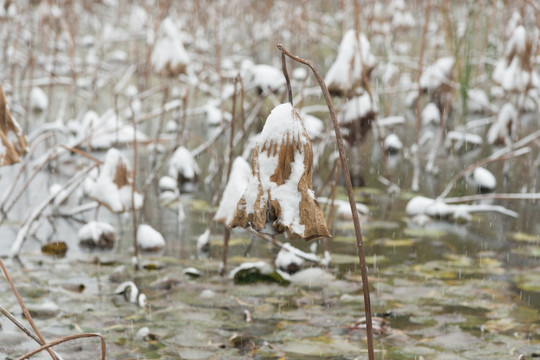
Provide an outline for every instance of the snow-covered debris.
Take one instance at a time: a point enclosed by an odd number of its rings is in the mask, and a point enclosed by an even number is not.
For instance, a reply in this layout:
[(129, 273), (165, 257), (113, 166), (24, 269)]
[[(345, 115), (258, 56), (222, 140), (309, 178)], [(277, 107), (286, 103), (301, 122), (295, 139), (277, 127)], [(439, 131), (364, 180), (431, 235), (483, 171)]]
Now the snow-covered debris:
[(44, 91), (40, 88), (38, 87), (34, 87), (31, 89), (30, 96), (30, 108), (34, 111), (43, 111), (47, 109), (49, 104), (48, 98)]
[(275, 267), (290, 274), (292, 274), (300, 270), (300, 268), (304, 262), (304, 259), (300, 257), (293, 252), (288, 250), (290, 248), (293, 246), (288, 243), (284, 244), (288, 249), (281, 249), (277, 255), (275, 262)]
[(210, 248), (210, 229), (206, 229), (205, 232), (200, 235), (197, 239), (197, 250), (200, 252), (208, 252)]
[(421, 115), (422, 125), (437, 124), (440, 122), (441, 116), (440, 111), (436, 104), (431, 102), (432, 103), (428, 103), (422, 111)]
[(141, 292), (135, 284), (131, 281), (127, 281), (120, 284), (114, 291), (115, 294), (123, 295), (126, 301), (137, 305), (142, 308), (146, 307), (147, 303), (147, 298), (145, 294)]
[(208, 125), (215, 126), (221, 124), (224, 119), (230, 121), (232, 118), (231, 114), (227, 112), (223, 112), (222, 110), (217, 107), (215, 102), (209, 102), (205, 107), (205, 118)]
[(139, 32), (143, 30), (147, 20), (148, 16), (146, 10), (142, 7), (136, 4), (132, 6), (130, 15), (129, 16), (129, 29), (134, 32)]
[(450, 80), (450, 77), (456, 60), (452, 57), (445, 57), (439, 59), (432, 65), (426, 68), (423, 72), (420, 79), (420, 86), (423, 90), (428, 92), (432, 92), (438, 89), (442, 86), (447, 85)]
[(169, 176), (164, 176), (159, 179), (159, 189), (161, 192), (168, 191), (173, 191), (173, 192), (177, 190), (177, 182), (176, 180)]
[(391, 154), (397, 153), (401, 151), (403, 147), (403, 144), (399, 138), (396, 134), (392, 133), (387, 136), (384, 141), (384, 147), (387, 152)]
[(251, 168), (247, 162), (241, 157), (237, 157), (234, 161), (231, 170), (229, 180), (223, 192), (222, 198), (213, 220), (219, 222), (229, 225), (233, 219), (236, 209), (237, 204), (248, 185), (252, 172)]
[(526, 30), (523, 25), (516, 24), (514, 29), (510, 30), (511, 34), (505, 48), (504, 58), (498, 60), (493, 75), (493, 79), (496, 83), (500, 84), (505, 91), (512, 92), (524, 92), (529, 86), (537, 89), (540, 85), (540, 79), (534, 68), (532, 61), (533, 51), (533, 43)]
[(367, 81), (367, 79), (363, 79), (364, 75), (369, 78), (370, 73), (376, 64), (376, 60), (371, 51), (369, 42), (364, 34), (357, 34), (356, 31), (351, 29), (346, 32), (341, 42), (336, 59), (330, 68), (325, 78), (326, 83), (330, 92), (337, 94), (346, 94), (351, 92), (356, 88), (362, 85), (362, 81)]
[[(349, 202), (344, 200), (334, 199), (334, 204), (336, 213), (341, 219), (348, 220), (352, 220), (352, 214)], [(365, 215), (369, 214), (370, 210), (366, 205), (360, 203), (356, 203), (357, 212), (361, 215)], [(324, 197), (319, 197), (318, 200), (320, 203), (329, 204), (331, 203), (331, 199)]]
[(125, 156), (115, 148), (111, 148), (107, 153), (104, 163), (101, 167), (99, 174), (95, 182), (90, 181), (85, 184), (88, 189), (90, 198), (105, 206), (113, 212), (118, 213), (124, 212), (132, 209), (132, 192), (134, 191), (133, 197), (135, 210), (142, 208), (143, 196), (134, 189), (134, 181), (133, 176), (129, 162)]
[(100, 117), (98, 114), (92, 111), (88, 111), (83, 117), (81, 124), (76, 124), (74, 129), (77, 133), (77, 137), (76, 142), (82, 142), (89, 145), (94, 149), (108, 149), (117, 144), (129, 144), (133, 142), (134, 138), (139, 142), (145, 141), (149, 138), (145, 134), (138, 130), (134, 134), (133, 125), (125, 123), (122, 119), (117, 117), (111, 110)]
[(160, 233), (149, 225), (145, 224), (140, 224), (137, 230), (137, 244), (138, 248), (144, 251), (159, 251), (165, 247), (165, 240), (161, 233)]
[(161, 75), (166, 76), (176, 76), (182, 73), (185, 73), (190, 60), (189, 56), (183, 45), (181, 33), (171, 18), (167, 17), (161, 23), (151, 57), (151, 64), (155, 71)]
[(473, 113), (482, 113), (486, 111), (492, 111), (492, 112), (496, 111), (496, 107), (490, 103), (488, 98), (485, 92), (481, 89), (478, 88), (468, 89), (468, 110)]
[(322, 121), (318, 118), (312, 115), (306, 114), (302, 112), (300, 114), (309, 137), (313, 140), (314, 139), (320, 138), (324, 129), (324, 125)]
[(27, 142), (24, 134), (21, 128), (14, 118), (12, 117), (7, 104), (3, 89), (0, 84), (0, 166), (10, 165), (19, 162), (21, 157), (27, 152), (28, 148)]
[(338, 120), (342, 126), (344, 138), (351, 144), (362, 143), (371, 128), (371, 124), (375, 117), (377, 110), (378, 112), (377, 105), (371, 98), (366, 91), (362, 95), (354, 97), (345, 103), (342, 110), (338, 115)]
[(406, 29), (414, 27), (417, 24), (411, 12), (407, 10), (406, 5), (404, 0), (393, 0), (389, 5), (387, 11), (392, 17), (392, 28), (397, 29)]
[(445, 142), (445, 147), (449, 149), (451, 148), (455, 151), (463, 150), (467, 151), (478, 147), (482, 145), (483, 141), (482, 137), (476, 134), (456, 130), (454, 131), (448, 131)]
[(309, 240), (321, 237), (330, 237), (323, 214), (315, 198), (312, 186), (313, 153), (310, 140), (300, 117), (296, 110), (288, 102), (274, 108), (268, 117), (253, 153), (253, 175), (243, 195), (239, 201), (231, 226), (250, 226), (259, 231), (266, 231), (272, 233), (283, 233), (291, 239), (303, 238)]
[(517, 112), (514, 106), (510, 103), (506, 103), (501, 109), (498, 114), (496, 122), (492, 124), (488, 131), (487, 136), (487, 140), (489, 144), (501, 143), (504, 144), (511, 144), (511, 133), (513, 124), (517, 121)]
[(197, 180), (200, 170), (194, 158), (189, 150), (182, 146), (176, 149), (169, 162), (169, 175), (173, 178), (177, 179), (178, 184), (182, 185), (186, 182), (193, 182)]
[(250, 60), (246, 59), (241, 63), (242, 72), (242, 76), (245, 82), (247, 88), (255, 88), (259, 94), (278, 91), (284, 89), (285, 81), (282, 71), (270, 65), (264, 64), (255, 64)]
[(193, 267), (189, 267), (184, 269), (183, 268), (182, 274), (187, 275), (193, 278), (202, 276), (202, 273), (197, 269)]
[(111, 224), (104, 222), (91, 221), (79, 229), (78, 234), (79, 243), (84, 246), (90, 247), (105, 248), (109, 249), (113, 248), (115, 241), (115, 233), (114, 228)]
[(236, 275), (239, 271), (251, 269), (256, 269), (262, 274), (269, 274), (273, 272), (274, 270), (271, 265), (263, 261), (259, 261), (257, 262), (249, 262), (243, 263), (230, 271), (229, 276), (229, 278), (234, 279)]
[(471, 204), (473, 205), (463, 204), (452, 205), (446, 203), (442, 200), (438, 199), (433, 199), (421, 196), (418, 196), (411, 199), (406, 206), (406, 214), (410, 217), (424, 216), (426, 215), (433, 218), (440, 218), (442, 219), (451, 218), (469, 221), (471, 218), (471, 213), (480, 212), (498, 212), (502, 214), (514, 217), (519, 216), (516, 212), (509, 210), (502, 206), (497, 205), (479, 204)]
[(481, 193), (487, 192), (491, 192), (495, 190), (497, 182), (495, 176), (488, 170), (482, 167), (478, 167), (471, 173), (465, 179)]
[(320, 268), (316, 267), (312, 267), (297, 272), (290, 277), (290, 281), (294, 284), (299, 286), (311, 288), (321, 288), (325, 287), (335, 280), (335, 276), (328, 272)]

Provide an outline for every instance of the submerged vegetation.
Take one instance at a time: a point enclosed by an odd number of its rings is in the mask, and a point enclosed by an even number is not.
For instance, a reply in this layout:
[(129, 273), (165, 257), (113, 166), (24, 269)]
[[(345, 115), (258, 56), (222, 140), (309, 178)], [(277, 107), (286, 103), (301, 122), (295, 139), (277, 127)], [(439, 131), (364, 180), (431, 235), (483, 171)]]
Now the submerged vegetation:
[[(77, 1), (4, 1), (0, 6), (0, 260), (0, 358), (31, 358), (218, 359), (372, 359), (371, 340), (375, 359), (513, 359), (540, 356), (540, 229), (537, 219), (540, 172), (540, 82), (537, 71), (540, 47), (540, 8), (532, 1), (337, 1)], [(344, 144), (334, 139), (333, 121), (342, 128)], [(293, 54), (309, 61), (317, 77)], [(367, 317), (362, 307), (369, 309), (368, 278), (372, 311)], [(329, 92), (321, 92), (318, 81), (324, 79)]]

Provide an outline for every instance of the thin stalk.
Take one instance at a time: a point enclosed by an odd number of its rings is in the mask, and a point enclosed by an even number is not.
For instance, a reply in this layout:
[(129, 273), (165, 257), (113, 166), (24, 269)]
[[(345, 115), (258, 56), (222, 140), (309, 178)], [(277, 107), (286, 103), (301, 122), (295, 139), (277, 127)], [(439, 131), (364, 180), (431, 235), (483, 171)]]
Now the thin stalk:
[[(341, 172), (340, 160), (336, 160), (335, 169), (331, 190), (330, 199), (330, 206), (327, 218), (327, 223), (328, 229), (331, 235), (333, 233), (335, 213), (335, 201), (337, 185), (339, 178), (340, 170)], [(332, 254), (332, 238), (323, 238), (323, 252), (324, 250), (323, 256), (325, 256), (325, 253)]]
[(106, 348), (105, 341), (102, 335), (98, 333), (82, 333), (84, 334), (79, 334), (67, 336), (54, 340), (49, 343), (43, 345), (39, 348), (32, 351), (16, 359), (19, 360), (23, 360), (29, 358), (34, 355), (44, 350), (51, 351), (51, 347), (71, 340), (83, 338), (94, 337), (99, 337), (101, 342), (101, 359), (104, 360), (106, 359)]
[(137, 241), (137, 213), (135, 207), (135, 182), (137, 171), (137, 158), (138, 154), (137, 147), (137, 137), (136, 130), (137, 132), (136, 121), (136, 115), (133, 106), (133, 102), (131, 102), (130, 105), (132, 115), (133, 137), (133, 175), (132, 177), (133, 181), (131, 195), (131, 206), (132, 216), (133, 236), (134, 255), (135, 265), (135, 269), (138, 270), (139, 266), (139, 257)]
[(415, 192), (419, 190), (420, 162), (419, 146), (421, 121), (420, 97), (421, 91), (420, 79), (422, 75), (427, 32), (430, 16), (431, 5), (429, 0), (428, 0), (426, 5), (425, 18), (422, 33), (422, 37), (419, 60), (418, 64), (417, 87), (416, 109), (415, 130), (415, 150), (413, 158), (413, 176), (411, 188)]
[[(24, 314), (27, 320), (30, 324), (32, 328), (35, 332), (40, 341), (45, 345), (46, 342), (33, 320), (30, 314), (13, 282), (1, 258), (0, 259), (0, 267), (4, 273), (5, 276)], [(52, 359), (55, 360), (57, 359), (55, 355), (49, 349), (48, 351)]]
[[(226, 184), (230, 179), (230, 174), (231, 172), (234, 154), (234, 128), (236, 113), (236, 98), (238, 83), (240, 75), (236, 75), (234, 82), (234, 91), (232, 99), (232, 114), (230, 127), (229, 150), (229, 154), (228, 165), (226, 175)], [(221, 276), (225, 276), (227, 264), (228, 249), (231, 232), (227, 225), (225, 228), (223, 241), (222, 266), (220, 273)]]
[(366, 318), (366, 326), (369, 360), (374, 360), (373, 335), (373, 331), (371, 311), (369, 287), (363, 240), (361, 232), (361, 228), (349, 170), (341, 130), (337, 119), (335, 110), (329, 92), (323, 79), (318, 71), (313, 64), (292, 54), (284, 48), (282, 44), (276, 45), (280, 51), (294, 60), (311, 68), (320, 86), (329, 110), (336, 137), (337, 146), (339, 153), (348, 197), (352, 214), (357, 244), (361, 273), (364, 301), (364, 306)]
[(293, 103), (292, 90), (291, 85), (287, 69), (286, 62), (285, 53), (282, 52), (282, 69), (286, 82), (287, 89), (288, 93), (288, 98), (289, 102), (293, 107)]
[[(43, 344), (39, 338), (34, 334), (26, 327), (14, 317), (11, 313), (1, 306), (0, 307), (0, 312), (4, 315), (14, 324), (29, 337), (39, 344), (39, 345), (43, 345)], [(51, 349), (51, 350), (58, 359), (62, 359), (62, 357), (55, 351)]]

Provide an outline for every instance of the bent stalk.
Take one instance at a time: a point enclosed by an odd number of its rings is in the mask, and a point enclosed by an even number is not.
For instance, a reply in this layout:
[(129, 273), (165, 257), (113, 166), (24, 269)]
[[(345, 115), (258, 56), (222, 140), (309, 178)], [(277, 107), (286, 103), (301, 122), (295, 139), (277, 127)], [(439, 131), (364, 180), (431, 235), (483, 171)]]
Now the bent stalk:
[(308, 66), (313, 72), (320, 86), (329, 110), (332, 123), (335, 131), (337, 147), (339, 152), (348, 197), (351, 209), (355, 231), (361, 272), (366, 320), (366, 326), (369, 360), (374, 360), (373, 335), (369, 288), (363, 240), (361, 232), (361, 228), (358, 213), (354, 196), (352, 184), (341, 131), (330, 95), (326, 85), (320, 74), (313, 64), (308, 61), (291, 54), (288, 50), (284, 48), (282, 44), (277, 44), (278, 49), (293, 60)]

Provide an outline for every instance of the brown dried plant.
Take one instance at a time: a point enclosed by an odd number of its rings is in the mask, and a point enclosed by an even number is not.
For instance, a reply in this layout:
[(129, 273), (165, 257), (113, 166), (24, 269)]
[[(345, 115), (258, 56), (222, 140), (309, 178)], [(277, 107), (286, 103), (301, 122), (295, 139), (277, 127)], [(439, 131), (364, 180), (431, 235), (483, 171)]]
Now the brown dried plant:
[(0, 84), (0, 140), (1, 144), (0, 153), (0, 166), (11, 165), (20, 161), (20, 159), (27, 151), (28, 145), (23, 132), (19, 125), (13, 118), (10, 113), (3, 90)]
[(246, 227), (250, 225), (258, 231), (268, 231), (276, 233), (285, 233), (288, 238), (310, 240), (322, 237), (330, 237), (326, 224), (323, 213), (314, 196), (312, 184), (313, 153), (311, 143), (298, 112), (287, 102), (277, 106), (268, 117), (265, 125), (253, 152), (253, 175), (244, 194), (238, 203), (236, 213), (231, 223), (231, 227), (239, 226)]

